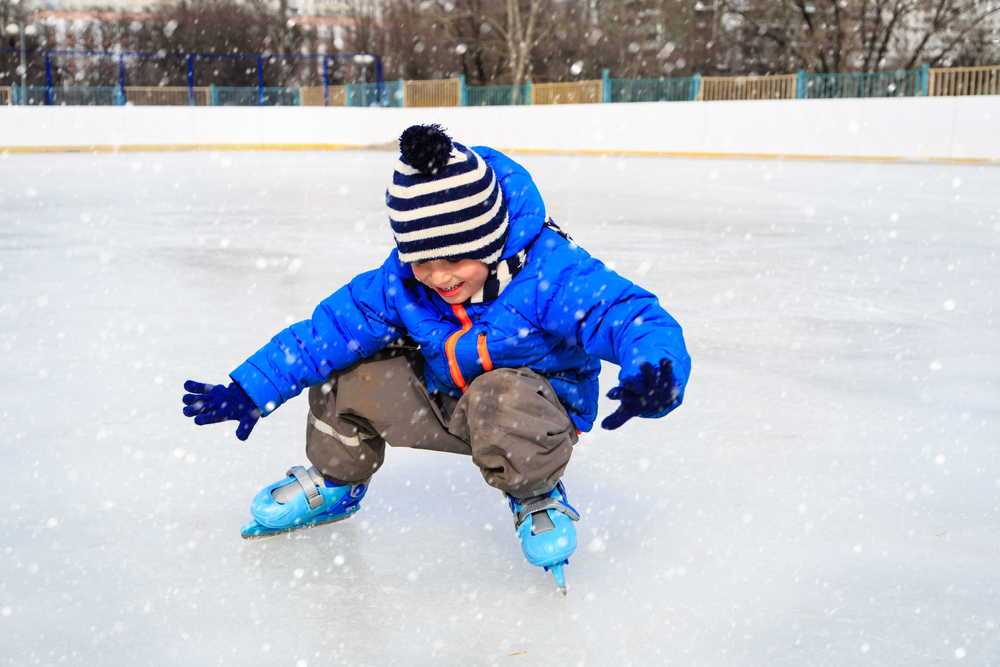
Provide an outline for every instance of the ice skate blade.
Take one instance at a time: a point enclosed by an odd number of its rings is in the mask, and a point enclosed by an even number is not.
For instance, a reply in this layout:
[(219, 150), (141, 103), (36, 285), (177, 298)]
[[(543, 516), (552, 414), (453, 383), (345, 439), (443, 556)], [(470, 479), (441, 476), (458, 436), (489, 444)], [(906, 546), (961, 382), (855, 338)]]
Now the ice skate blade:
[(567, 596), (567, 588), (565, 580), (564, 567), (566, 561), (555, 565), (549, 566), (549, 568), (555, 578), (557, 585), (564, 596)]
[(241, 536), (245, 539), (257, 539), (269, 537), (304, 529), (316, 527), (344, 520), (349, 518), (356, 514), (359, 508), (355, 508), (354, 510), (342, 515), (318, 516), (291, 526), (280, 528), (271, 528), (259, 524), (255, 519), (240, 528)]

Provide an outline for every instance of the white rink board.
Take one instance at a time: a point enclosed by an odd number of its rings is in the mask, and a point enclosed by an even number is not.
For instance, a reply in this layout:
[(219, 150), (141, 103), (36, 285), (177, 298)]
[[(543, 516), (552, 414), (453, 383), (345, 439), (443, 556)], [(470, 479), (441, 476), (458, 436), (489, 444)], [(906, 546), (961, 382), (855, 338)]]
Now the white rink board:
[(467, 141), (509, 150), (548, 152), (612, 152), (724, 156), (825, 157), (884, 159), (1000, 160), (1000, 96), (984, 97), (654, 103), (473, 108), (387, 109), (301, 107), (37, 107), (0, 107), (0, 150), (120, 150), (220, 148), (272, 148), (370, 146), (390, 144), (410, 124), (436, 121)]

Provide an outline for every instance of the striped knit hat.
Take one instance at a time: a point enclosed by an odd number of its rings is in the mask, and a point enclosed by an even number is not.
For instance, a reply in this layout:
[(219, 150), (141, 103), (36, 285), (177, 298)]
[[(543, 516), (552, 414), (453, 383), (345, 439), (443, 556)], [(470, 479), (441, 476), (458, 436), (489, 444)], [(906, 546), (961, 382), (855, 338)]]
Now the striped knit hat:
[(492, 168), (475, 152), (450, 139), (439, 125), (410, 126), (400, 137), (401, 158), (396, 164), (392, 182), (385, 195), (400, 262), (411, 263), (442, 259), (476, 259), (494, 268), (501, 258), (509, 231), (506, 203)]

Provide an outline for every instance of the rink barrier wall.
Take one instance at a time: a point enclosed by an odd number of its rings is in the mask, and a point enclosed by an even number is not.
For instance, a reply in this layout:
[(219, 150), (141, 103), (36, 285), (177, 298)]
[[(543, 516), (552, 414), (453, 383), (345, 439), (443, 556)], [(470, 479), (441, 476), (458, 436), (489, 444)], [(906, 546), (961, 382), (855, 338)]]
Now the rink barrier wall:
[(212, 150), (333, 150), (353, 148), (394, 148), (396, 138), (409, 124), (441, 122), (460, 142), (489, 145), (512, 152), (578, 154), (614, 154), (655, 156), (883, 160), (941, 160), (961, 162), (1000, 162), (1000, 96), (967, 96), (871, 99), (825, 99), (560, 105), (542, 106), (423, 108), (279, 107), (0, 107), (0, 151), (11, 153)]
[[(45, 52), (46, 86), (0, 87), (0, 103), (31, 106), (152, 105), (209, 106), (351, 106), (408, 107), (471, 106), (526, 104), (621, 103), (648, 101), (803, 99), (910, 97), (999, 94), (1000, 66), (931, 68), (925, 63), (920, 69), (868, 72), (812, 74), (801, 71), (779, 75), (700, 76), (659, 79), (610, 79), (610, 69), (604, 68), (601, 80), (533, 84), (531, 80), (521, 86), (494, 86), (466, 87), (464, 75), (453, 79), (385, 82), (379, 74), (372, 83), (330, 85), (327, 76), (322, 87), (267, 87), (260, 68), (270, 56), (241, 54), (232, 58), (257, 60), (258, 85), (238, 87), (195, 86), (194, 61), (227, 57), (214, 54), (151, 54), (62, 51)], [(51, 69), (51, 55), (113, 58), (119, 61), (119, 77), (116, 86), (55, 86)], [(188, 86), (127, 86), (123, 57), (187, 58), (188, 66)], [(322, 60), (325, 72), (329, 58), (350, 57), (344, 54), (328, 56), (318, 55), (282, 56)]]

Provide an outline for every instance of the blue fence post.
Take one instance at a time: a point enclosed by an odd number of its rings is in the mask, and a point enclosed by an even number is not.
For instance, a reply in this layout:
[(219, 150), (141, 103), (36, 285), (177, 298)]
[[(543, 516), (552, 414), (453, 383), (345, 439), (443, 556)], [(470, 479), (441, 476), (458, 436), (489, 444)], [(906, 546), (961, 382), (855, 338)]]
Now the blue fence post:
[(467, 106), (467, 100), (466, 81), (464, 75), (460, 75), (459, 80), (460, 102), (460, 106), (464, 107)]
[(611, 95), (609, 73), (609, 69), (605, 67), (602, 71), (602, 103), (611, 103)]
[(691, 101), (695, 101), (698, 100), (700, 93), (700, 73), (695, 73), (692, 78), (692, 84)]
[(188, 73), (187, 71), (189, 99), (189, 105), (194, 107), (195, 103), (194, 83), (193, 62), (193, 57), (190, 53), (187, 57)]
[(796, 99), (804, 99), (806, 96), (806, 75), (803, 69), (798, 69), (797, 74)]
[(929, 83), (930, 81), (929, 66), (927, 63), (923, 63), (921, 70), (921, 96), (927, 97), (929, 93)]
[(352, 95), (351, 84), (345, 82), (345, 106), (352, 106)]
[(330, 106), (329, 93), (328, 56), (324, 54), (323, 57), (323, 74), (324, 102), (324, 106)]
[(218, 106), (218, 100), (216, 87), (214, 83), (211, 83), (209, 87), (210, 89), (210, 98), (209, 102), (210, 106)]
[(121, 106), (125, 106), (127, 101), (125, 90), (125, 76), (123, 59), (123, 55), (119, 53), (118, 61), (119, 77), (119, 103)]
[(378, 107), (388, 106), (388, 100), (383, 98), (383, 91), (387, 94), (387, 90), (385, 90), (385, 84), (380, 57), (376, 54), (375, 58), (376, 68), (376, 103)]
[(16, 106), (20, 104), (19, 99), (19, 87), (15, 82), (12, 86), (12, 106)]
[(53, 89), (51, 65), (51, 56), (50, 52), (46, 52), (46, 101), (47, 105), (53, 105)]
[(261, 56), (257, 56), (258, 84), (258, 98), (259, 106), (264, 106), (265, 103), (264, 98), (263, 67), (263, 59)]
[(532, 90), (533, 82), (530, 78), (527, 82), (526, 89), (527, 100), (524, 103), (528, 105), (532, 105)]
[(405, 107), (405, 82), (403, 78), (399, 78), (398, 81), (398, 91), (397, 91), (399, 103), (399, 107), (401, 108)]

